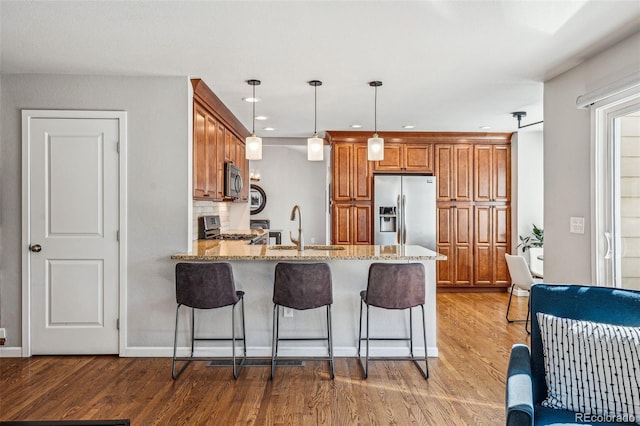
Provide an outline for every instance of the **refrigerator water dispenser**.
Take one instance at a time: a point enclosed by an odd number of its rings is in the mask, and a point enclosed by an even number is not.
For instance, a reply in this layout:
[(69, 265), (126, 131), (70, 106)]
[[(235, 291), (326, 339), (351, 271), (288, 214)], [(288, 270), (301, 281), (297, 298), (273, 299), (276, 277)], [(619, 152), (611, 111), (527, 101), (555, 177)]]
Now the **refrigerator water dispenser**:
[(379, 209), (379, 232), (397, 232), (397, 210), (395, 206), (380, 206)]

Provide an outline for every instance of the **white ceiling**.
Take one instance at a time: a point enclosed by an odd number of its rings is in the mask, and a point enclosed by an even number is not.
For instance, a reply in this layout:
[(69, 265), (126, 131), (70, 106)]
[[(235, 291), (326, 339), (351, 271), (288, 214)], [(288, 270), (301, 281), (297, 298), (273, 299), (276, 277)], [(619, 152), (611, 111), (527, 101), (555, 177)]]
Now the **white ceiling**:
[[(246, 126), (251, 129), (251, 104), (241, 101), (252, 93), (245, 80), (253, 78), (263, 80), (256, 90), (256, 115), (266, 115), (269, 120), (256, 122), (256, 132), (263, 137), (308, 137), (313, 131), (313, 88), (306, 83), (314, 78), (325, 82), (318, 90), (318, 130), (350, 130), (350, 124), (361, 124), (364, 130), (374, 130), (374, 91), (367, 82), (380, 79), (384, 85), (378, 89), (378, 131), (402, 131), (402, 125), (413, 124), (416, 131), (481, 131), (480, 126), (491, 126), (491, 131), (515, 131), (518, 123), (509, 113), (521, 110), (529, 112), (522, 124), (542, 120), (543, 82), (581, 63), (585, 58), (640, 30), (640, 1), (560, 1), (220, 1), (1, 1), (1, 73), (42, 73), (152, 76), (186, 76), (202, 78)], [(277, 129), (269, 132), (262, 129), (268, 125)]]

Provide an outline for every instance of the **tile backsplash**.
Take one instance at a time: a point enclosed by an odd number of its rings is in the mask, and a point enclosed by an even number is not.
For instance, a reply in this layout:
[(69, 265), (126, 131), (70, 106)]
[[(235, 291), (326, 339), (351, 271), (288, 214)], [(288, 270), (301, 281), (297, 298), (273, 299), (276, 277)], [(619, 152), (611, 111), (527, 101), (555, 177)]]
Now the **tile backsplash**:
[(199, 200), (193, 200), (193, 229), (192, 240), (198, 240), (198, 217), (206, 215), (219, 215), (221, 222), (221, 229), (224, 230), (229, 229), (229, 210), (230, 203)]

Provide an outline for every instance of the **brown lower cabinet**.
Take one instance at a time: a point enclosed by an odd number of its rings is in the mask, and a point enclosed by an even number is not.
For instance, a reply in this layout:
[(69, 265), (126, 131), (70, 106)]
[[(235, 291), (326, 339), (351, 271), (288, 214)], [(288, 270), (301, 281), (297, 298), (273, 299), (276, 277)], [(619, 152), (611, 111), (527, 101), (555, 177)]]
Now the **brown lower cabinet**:
[(473, 206), (450, 203), (439, 203), (437, 207), (437, 232), (436, 251), (447, 256), (447, 260), (436, 262), (437, 272), (437, 286), (470, 286), (474, 284), (473, 273)]
[(332, 207), (333, 234), (332, 239), (333, 244), (346, 244), (348, 245), (371, 244), (371, 225), (372, 209), (370, 203), (334, 203)]
[(510, 252), (511, 211), (509, 205), (475, 205), (474, 210), (474, 281), (476, 286), (500, 286), (505, 287), (510, 285), (510, 280), (505, 258), (505, 254)]

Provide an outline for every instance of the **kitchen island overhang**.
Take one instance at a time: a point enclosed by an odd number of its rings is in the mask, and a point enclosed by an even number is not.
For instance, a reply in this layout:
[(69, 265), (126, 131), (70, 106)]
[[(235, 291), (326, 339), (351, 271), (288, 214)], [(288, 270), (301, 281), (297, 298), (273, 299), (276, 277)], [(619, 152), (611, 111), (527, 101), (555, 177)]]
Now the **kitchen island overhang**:
[[(309, 246), (303, 251), (284, 246), (250, 245), (240, 241), (226, 241), (194, 240), (192, 252), (176, 254), (170, 257), (177, 262), (229, 262), (232, 266), (237, 289), (245, 292), (247, 340), (247, 356), (252, 357), (271, 357), (272, 296), (275, 265), (279, 262), (326, 262), (331, 266), (333, 289), (333, 335), (335, 356), (357, 356), (360, 303), (360, 291), (366, 289), (369, 266), (375, 262), (394, 262), (398, 263), (419, 262), (424, 264), (426, 274), (425, 301), (427, 343), (427, 354), (435, 358), (438, 354), (436, 338), (436, 290), (435, 261), (447, 258), (424, 247), (412, 245), (397, 246), (365, 245), (323, 246)], [(406, 311), (389, 310), (375, 308), (371, 315), (371, 337), (407, 337), (409, 316)], [(324, 313), (319, 310), (294, 311), (293, 317), (281, 317), (281, 335), (285, 336), (288, 331), (299, 333), (323, 333)], [(227, 314), (211, 311), (199, 311), (196, 316), (196, 328), (199, 334), (228, 335), (232, 321)], [(327, 348), (312, 342), (297, 342), (279, 349), (281, 356), (325, 356)], [(371, 356), (396, 357), (408, 355), (408, 343), (388, 342), (376, 342), (371, 348)], [(196, 346), (196, 355), (230, 357), (231, 350), (229, 343), (220, 345)], [(421, 334), (420, 315), (413, 315), (415, 335), (414, 354), (423, 355), (425, 346)], [(188, 353), (186, 310), (185, 311), (184, 329), (180, 329), (179, 352)]]

